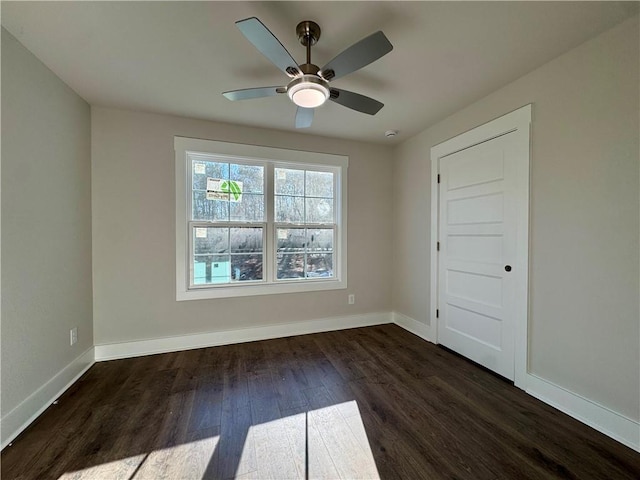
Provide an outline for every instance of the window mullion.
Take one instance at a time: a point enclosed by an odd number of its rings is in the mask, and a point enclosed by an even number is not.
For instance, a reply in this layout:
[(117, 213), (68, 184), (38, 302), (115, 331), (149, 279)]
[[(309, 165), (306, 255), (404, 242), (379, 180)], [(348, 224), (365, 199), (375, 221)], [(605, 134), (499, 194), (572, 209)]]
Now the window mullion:
[(277, 242), (275, 238), (276, 232), (274, 227), (275, 217), (275, 197), (274, 174), (274, 164), (270, 162), (265, 165), (265, 188), (266, 210), (265, 214), (266, 232), (264, 242), (264, 254), (263, 265), (266, 267), (264, 272), (266, 283), (274, 283), (276, 275), (276, 255), (275, 251), (277, 246)]

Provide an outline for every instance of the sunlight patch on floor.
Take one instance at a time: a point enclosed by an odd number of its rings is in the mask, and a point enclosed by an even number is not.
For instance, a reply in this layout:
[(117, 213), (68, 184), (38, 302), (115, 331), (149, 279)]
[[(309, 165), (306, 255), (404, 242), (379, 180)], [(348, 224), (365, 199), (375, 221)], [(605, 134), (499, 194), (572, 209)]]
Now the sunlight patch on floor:
[[(242, 449), (238, 449), (237, 460), (231, 458), (223, 459), (235, 466), (235, 478), (242, 480), (253, 479), (274, 479), (278, 480), (316, 478), (380, 479), (359, 410), (354, 400), (288, 416), (249, 427)], [(107, 479), (112, 480), (155, 480), (161, 478), (199, 479), (215, 476), (217, 464), (210, 464), (216, 450), (226, 441), (218, 435), (90, 467), (62, 475), (59, 480)]]
[(142, 454), (92, 466), (84, 469), (72, 472), (68, 472), (59, 477), (59, 480), (89, 480), (102, 479), (125, 480), (129, 480), (136, 471), (147, 455), (148, 454)]
[(66, 473), (59, 478), (59, 480), (94, 480), (98, 479), (113, 480), (156, 480), (160, 478), (175, 479), (200, 479), (204, 477), (207, 468), (219, 441), (219, 437), (215, 436), (154, 451), (148, 454), (143, 454), (86, 468), (78, 471)]
[(139, 480), (155, 480), (161, 478), (174, 479), (172, 478), (198, 479), (203, 478), (210, 461), (219, 442), (219, 436), (213, 436), (198, 440), (151, 452), (132, 479)]
[(245, 450), (254, 446), (256, 467), (254, 471), (250, 471), (250, 465), (239, 465), (237, 472), (238, 479), (290, 479), (323, 478), (378, 479), (379, 475), (356, 402), (351, 401), (293, 415), (252, 426), (248, 432)]

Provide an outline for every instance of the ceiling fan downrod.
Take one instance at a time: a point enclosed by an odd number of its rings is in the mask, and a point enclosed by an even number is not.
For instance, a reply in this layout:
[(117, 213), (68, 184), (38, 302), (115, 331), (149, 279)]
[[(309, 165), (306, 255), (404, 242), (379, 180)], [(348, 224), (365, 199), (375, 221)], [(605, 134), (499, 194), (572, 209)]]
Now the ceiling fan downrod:
[(299, 23), (296, 28), (296, 33), (301, 44), (306, 47), (306, 63), (299, 66), (299, 67), (303, 74), (317, 74), (320, 68), (311, 63), (311, 46), (315, 45), (319, 39), (321, 34), (321, 30), (318, 24), (312, 21), (307, 20)]

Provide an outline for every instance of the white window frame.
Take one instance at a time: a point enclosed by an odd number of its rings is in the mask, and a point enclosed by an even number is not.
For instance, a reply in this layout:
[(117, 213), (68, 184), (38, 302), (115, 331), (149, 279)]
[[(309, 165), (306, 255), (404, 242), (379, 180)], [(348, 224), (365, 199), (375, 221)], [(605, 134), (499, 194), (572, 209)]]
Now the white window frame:
[[(181, 137), (175, 136), (174, 141), (175, 156), (176, 230), (176, 301), (306, 292), (343, 289), (347, 289), (347, 184), (348, 156), (292, 150)], [(191, 274), (190, 244), (192, 223), (215, 225), (225, 222), (191, 222), (191, 194), (188, 154), (214, 155), (218, 160), (241, 163), (264, 164), (265, 187), (264, 191), (266, 207), (264, 222), (254, 224), (263, 227), (263, 280), (254, 282), (199, 286), (190, 286)], [(276, 227), (293, 228), (297, 227), (322, 228), (322, 225), (274, 223), (274, 184), (273, 173), (275, 167), (296, 168), (334, 172), (334, 201), (336, 233), (334, 237), (333, 256), (333, 278), (276, 279)], [(231, 228), (235, 222), (228, 222)]]

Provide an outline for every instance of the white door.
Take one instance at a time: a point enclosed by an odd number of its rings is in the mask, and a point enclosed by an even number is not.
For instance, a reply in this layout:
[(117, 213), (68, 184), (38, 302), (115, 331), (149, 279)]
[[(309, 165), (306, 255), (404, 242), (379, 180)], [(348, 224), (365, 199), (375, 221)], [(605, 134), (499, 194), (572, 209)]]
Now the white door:
[(516, 277), (514, 269), (523, 263), (517, 259), (518, 171), (517, 157), (522, 150), (518, 142), (519, 138), (516, 132), (512, 132), (439, 158), (439, 195), (438, 236), (439, 243), (438, 266), (438, 342), (509, 379), (514, 380), (514, 359), (516, 303)]

